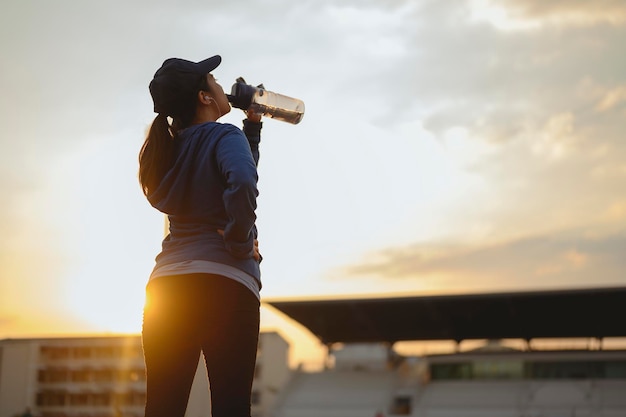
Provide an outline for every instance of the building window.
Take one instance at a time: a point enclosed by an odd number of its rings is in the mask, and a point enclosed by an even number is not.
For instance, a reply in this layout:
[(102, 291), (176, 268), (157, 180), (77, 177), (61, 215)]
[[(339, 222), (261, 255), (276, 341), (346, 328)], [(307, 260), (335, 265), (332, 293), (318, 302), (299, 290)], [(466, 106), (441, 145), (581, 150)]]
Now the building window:
[(124, 406), (128, 406), (133, 404), (133, 400), (132, 393), (130, 392), (124, 392), (122, 393), (115, 393), (114, 396), (114, 403), (118, 405)]
[(434, 364), (430, 366), (431, 378), (434, 380), (445, 380), (472, 379), (472, 367), (470, 363), (452, 363), (450, 364)]
[(119, 369), (115, 371), (115, 378), (116, 382), (135, 382), (145, 380), (145, 371), (138, 369)]
[(66, 347), (41, 346), (40, 350), (40, 354), (45, 358), (54, 360), (61, 359), (68, 359), (70, 356), (70, 349)]
[(38, 406), (62, 406), (66, 405), (67, 394), (63, 391), (45, 391), (38, 393), (36, 398)]
[(500, 361), (478, 361), (472, 364), (472, 377), (476, 379), (521, 379), (524, 372), (524, 365), (522, 361), (509, 361), (504, 360)]
[(107, 392), (103, 392), (105, 393), (93, 393), (92, 396), (92, 404), (96, 406), (107, 406), (112, 404), (112, 394)]
[(626, 378), (626, 361), (526, 361), (492, 361), (478, 361), (470, 363), (438, 363), (430, 366), (431, 380), (462, 380), (471, 379), (488, 380), (511, 379), (597, 379)]
[(54, 383), (67, 382), (69, 378), (69, 374), (68, 370), (60, 368), (52, 368), (50, 369), (46, 369), (38, 371), (38, 381), (42, 383)]
[(553, 362), (548, 361), (544, 362), (532, 362), (526, 364), (525, 377), (532, 379), (574, 379), (605, 378), (603, 362), (579, 361), (581, 362)]
[(76, 358), (90, 358), (91, 356), (91, 348), (89, 347), (77, 347), (73, 348), (73, 357)]
[(115, 355), (115, 350), (113, 346), (100, 346), (94, 348), (94, 353), (96, 357), (101, 358), (113, 358)]
[(95, 381), (100, 382), (113, 382), (114, 378), (114, 371), (110, 369), (101, 369), (93, 371), (94, 379)]
[(89, 382), (91, 379), (90, 371), (87, 369), (80, 369), (82, 370), (77, 370), (71, 371), (71, 381), (74, 382)]
[(70, 394), (70, 398), (69, 401), (71, 405), (76, 406), (89, 405), (89, 394), (87, 393), (76, 393), (74, 394)]

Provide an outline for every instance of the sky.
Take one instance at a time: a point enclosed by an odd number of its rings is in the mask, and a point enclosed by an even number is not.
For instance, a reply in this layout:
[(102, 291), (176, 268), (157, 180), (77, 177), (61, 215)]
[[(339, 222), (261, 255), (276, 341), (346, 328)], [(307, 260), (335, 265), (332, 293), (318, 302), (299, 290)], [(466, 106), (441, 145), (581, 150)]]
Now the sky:
[[(0, 206), (4, 239), (0, 240), (0, 338), (103, 332), (139, 332), (145, 285), (163, 236), (164, 218), (145, 201), (137, 181), (137, 155), (154, 115), (147, 85), (165, 58), (178, 57), (198, 61), (219, 53), (224, 61), (213, 73), (227, 92), (237, 77), (306, 102), (305, 118), (297, 126), (266, 118), (262, 134), (258, 210), (264, 299), (416, 295), (618, 286), (626, 285), (626, 3), (619, 0), (357, 0), (177, 1), (68, 1), (6, 0), (0, 14), (0, 147), (0, 186), (5, 200)], [(264, 305), (261, 327), (282, 331), (302, 359), (317, 342), (304, 330)], [(240, 126), (244, 114), (235, 108), (220, 121)]]

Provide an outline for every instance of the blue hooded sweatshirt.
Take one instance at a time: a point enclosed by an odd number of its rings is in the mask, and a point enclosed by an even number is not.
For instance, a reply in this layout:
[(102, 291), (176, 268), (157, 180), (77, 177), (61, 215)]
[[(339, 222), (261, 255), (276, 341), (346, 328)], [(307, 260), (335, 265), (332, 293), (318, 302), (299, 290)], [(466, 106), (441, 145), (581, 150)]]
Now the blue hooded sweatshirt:
[[(174, 163), (157, 188), (148, 197), (149, 202), (157, 209), (166, 214), (169, 220), (169, 233), (162, 242), (162, 251), (156, 258), (156, 263), (151, 278), (176, 273), (210, 272), (198, 269), (198, 265), (211, 265), (235, 271), (235, 275), (250, 277), (261, 287), (259, 262), (253, 258), (254, 241), (257, 237), (256, 221), (257, 175), (261, 123), (253, 123), (245, 119), (243, 131), (233, 125), (213, 122), (194, 125), (183, 130), (175, 141)], [(223, 229), (223, 236), (217, 231)]]

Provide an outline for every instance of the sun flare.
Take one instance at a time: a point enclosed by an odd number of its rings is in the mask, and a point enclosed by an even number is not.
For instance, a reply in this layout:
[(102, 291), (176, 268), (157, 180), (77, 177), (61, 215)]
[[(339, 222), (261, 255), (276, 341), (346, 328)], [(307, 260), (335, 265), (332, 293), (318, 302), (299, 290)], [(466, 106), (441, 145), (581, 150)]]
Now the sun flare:
[(71, 313), (82, 320), (92, 325), (94, 331), (112, 333), (137, 333), (141, 331), (142, 311), (145, 300), (145, 294), (141, 285), (131, 287), (121, 278), (105, 281), (94, 279), (95, 280), (73, 282), (67, 293), (67, 306)]

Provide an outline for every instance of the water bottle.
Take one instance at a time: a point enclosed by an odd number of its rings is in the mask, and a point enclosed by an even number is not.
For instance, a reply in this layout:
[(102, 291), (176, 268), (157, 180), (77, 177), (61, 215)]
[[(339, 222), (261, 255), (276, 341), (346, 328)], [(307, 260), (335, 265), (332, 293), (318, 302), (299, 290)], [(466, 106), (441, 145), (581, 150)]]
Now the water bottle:
[(262, 84), (256, 87), (247, 84), (243, 78), (239, 77), (233, 85), (231, 91), (231, 95), (227, 94), (227, 97), (232, 106), (244, 110), (250, 110), (268, 117), (294, 124), (298, 124), (302, 119), (304, 115), (304, 105), (303, 101), (266, 90)]

